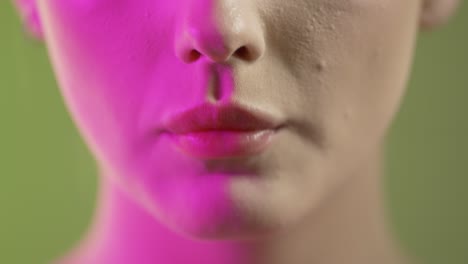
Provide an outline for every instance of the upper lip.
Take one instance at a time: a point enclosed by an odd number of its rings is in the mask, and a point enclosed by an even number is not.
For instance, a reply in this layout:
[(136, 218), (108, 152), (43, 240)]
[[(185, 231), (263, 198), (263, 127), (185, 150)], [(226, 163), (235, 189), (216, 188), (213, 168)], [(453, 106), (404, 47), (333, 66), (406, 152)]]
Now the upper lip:
[(254, 131), (272, 129), (278, 129), (281, 125), (281, 121), (272, 115), (253, 107), (246, 108), (236, 104), (215, 105), (206, 103), (174, 114), (169, 116), (163, 120), (163, 124), (164, 130), (177, 134), (181, 134), (193, 132), (208, 131)]

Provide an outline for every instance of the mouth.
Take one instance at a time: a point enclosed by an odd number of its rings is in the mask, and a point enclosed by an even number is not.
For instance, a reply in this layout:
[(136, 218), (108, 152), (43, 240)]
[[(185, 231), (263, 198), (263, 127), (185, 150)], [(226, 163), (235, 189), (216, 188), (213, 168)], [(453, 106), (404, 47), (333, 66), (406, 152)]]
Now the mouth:
[(167, 134), (176, 148), (183, 153), (196, 158), (207, 159), (215, 159), (245, 157), (259, 154), (266, 150), (271, 143), (278, 130), (284, 127), (284, 123), (278, 118), (257, 109), (251, 108), (247, 109), (234, 104), (222, 105), (203, 104), (198, 106), (176, 114), (164, 119), (163, 126), (163, 133)]

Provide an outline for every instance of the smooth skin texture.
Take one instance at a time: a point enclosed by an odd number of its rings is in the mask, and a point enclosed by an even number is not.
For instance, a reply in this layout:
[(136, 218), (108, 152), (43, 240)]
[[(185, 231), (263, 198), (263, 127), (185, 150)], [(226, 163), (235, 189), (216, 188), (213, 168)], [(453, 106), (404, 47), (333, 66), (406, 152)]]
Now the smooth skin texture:
[[(251, 264), (352, 263), (405, 263), (405, 258), (395, 244), (387, 224), (381, 196), (381, 152), (384, 139), (405, 91), (417, 34), (420, 30), (433, 28), (445, 22), (456, 9), (457, 0), (290, 0), (44, 0), (16, 0), (18, 10), (32, 35), (45, 41), (65, 102), (84, 139), (98, 162), (101, 174), (101, 189), (94, 222), (89, 232), (76, 248), (56, 263), (246, 263)], [(154, 131), (166, 115), (205, 103), (220, 105), (234, 103), (258, 108), (273, 115), (284, 124), (268, 150), (254, 157), (223, 160), (199, 160), (177, 151), (165, 137), (157, 135)]]

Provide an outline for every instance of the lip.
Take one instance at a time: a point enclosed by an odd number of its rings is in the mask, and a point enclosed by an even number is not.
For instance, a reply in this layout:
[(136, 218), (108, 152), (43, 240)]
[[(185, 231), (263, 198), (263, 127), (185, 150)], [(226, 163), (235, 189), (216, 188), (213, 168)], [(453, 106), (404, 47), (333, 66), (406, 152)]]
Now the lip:
[(169, 116), (163, 120), (163, 132), (167, 133), (169, 137), (176, 147), (184, 153), (197, 158), (208, 158), (212, 159), (238, 157), (254, 155), (261, 153), (268, 147), (277, 131), (283, 126), (283, 122), (279, 119), (270, 114), (252, 107), (246, 108), (233, 104), (216, 105), (208, 104), (202, 104), (190, 109)]

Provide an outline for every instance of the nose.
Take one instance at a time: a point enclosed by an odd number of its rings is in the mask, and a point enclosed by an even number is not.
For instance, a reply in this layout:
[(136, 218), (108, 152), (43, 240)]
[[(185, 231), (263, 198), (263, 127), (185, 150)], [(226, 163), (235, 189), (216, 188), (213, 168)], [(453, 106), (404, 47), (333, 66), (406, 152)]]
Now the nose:
[(185, 5), (178, 20), (175, 42), (175, 51), (178, 58), (186, 63), (192, 63), (202, 58), (205, 58), (213, 62), (222, 63), (226, 63), (236, 59), (246, 62), (253, 62), (259, 59), (263, 56), (265, 48), (265, 42), (259, 16), (255, 14), (255, 9), (251, 6), (254, 1), (248, 0), (184, 0)]

